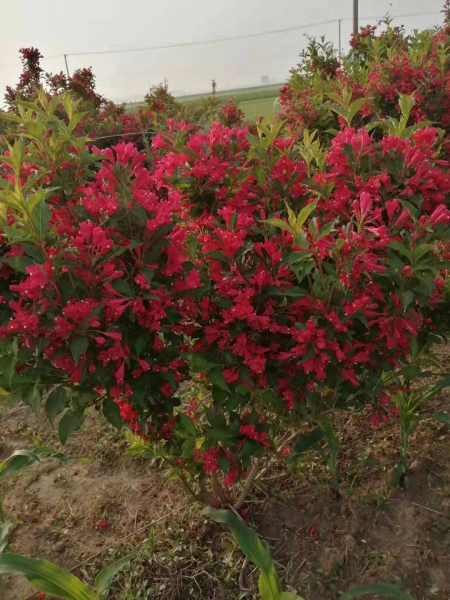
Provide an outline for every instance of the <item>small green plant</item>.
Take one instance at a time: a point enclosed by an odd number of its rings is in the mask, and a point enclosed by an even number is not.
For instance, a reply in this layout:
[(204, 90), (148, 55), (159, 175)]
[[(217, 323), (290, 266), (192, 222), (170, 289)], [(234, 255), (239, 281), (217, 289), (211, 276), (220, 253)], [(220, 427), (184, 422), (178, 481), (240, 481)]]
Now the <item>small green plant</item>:
[(217, 522), (223, 523), (228, 525), (232, 531), (235, 540), (246, 557), (254, 563), (260, 570), (260, 576), (258, 584), (260, 594), (263, 600), (305, 600), (294, 593), (286, 592), (282, 592), (280, 581), (271, 556), (269, 552), (264, 546), (258, 536), (240, 520), (233, 512), (222, 510), (218, 510), (208, 507), (201, 513)]
[(326, 464), (333, 477), (333, 487), (337, 497), (339, 496), (339, 482), (338, 459), (340, 447), (340, 441), (334, 430), (332, 422), (327, 417), (321, 417), (319, 420), (319, 424), (327, 443), (325, 448), (318, 446), (319, 453)]
[[(260, 576), (258, 584), (259, 590), (262, 600), (305, 600), (295, 593), (282, 591), (280, 582), (270, 553), (253, 530), (247, 527), (243, 521), (230, 511), (220, 510), (209, 507), (202, 511), (202, 514), (217, 522), (223, 523), (229, 526), (236, 542), (246, 557), (260, 569)], [(374, 594), (384, 598), (391, 598), (395, 600), (415, 600), (412, 596), (401, 591), (397, 586), (383, 583), (357, 586), (340, 597), (340, 600), (351, 600), (369, 594)]]
[(60, 461), (65, 461), (70, 460), (70, 457), (62, 453), (54, 452), (52, 448), (48, 447), (38, 447), (33, 450), (29, 450), (25, 449), (17, 450), (9, 457), (0, 463), (0, 480), (8, 474), (20, 471), (27, 467), (45, 462)]
[(420, 407), (425, 401), (439, 393), (444, 388), (450, 386), (450, 378), (447, 377), (436, 383), (424, 386), (417, 390), (405, 392), (400, 391), (396, 393), (393, 399), (398, 410), (401, 426), (402, 443), (401, 450), (401, 458), (398, 467), (394, 476), (402, 484), (406, 483), (405, 479), (408, 467), (409, 438), (410, 437), (424, 417), (419, 411)]
[(44, 560), (6, 553), (0, 556), (0, 574), (21, 575), (26, 577), (34, 589), (49, 595), (70, 600), (101, 600), (107, 593), (116, 574), (131, 562), (132, 555), (127, 556), (109, 565), (99, 572), (95, 580), (95, 589), (88, 587), (78, 578), (65, 569)]

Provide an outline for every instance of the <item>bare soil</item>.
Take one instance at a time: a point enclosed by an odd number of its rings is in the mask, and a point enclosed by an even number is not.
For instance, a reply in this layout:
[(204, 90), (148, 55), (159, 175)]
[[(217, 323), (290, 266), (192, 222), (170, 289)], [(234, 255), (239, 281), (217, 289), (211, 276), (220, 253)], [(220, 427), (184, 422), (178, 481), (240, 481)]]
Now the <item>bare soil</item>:
[[(412, 437), (408, 486), (406, 490), (391, 486), (392, 472), (399, 458), (400, 431), (397, 419), (374, 429), (367, 414), (342, 414), (336, 423), (341, 435), (339, 498), (331, 488), (331, 477), (318, 454), (309, 456), (292, 472), (279, 465), (259, 484), (249, 504), (249, 520), (270, 547), (285, 589), (295, 591), (309, 600), (336, 600), (353, 585), (372, 582), (397, 583), (418, 600), (449, 600), (450, 594), (450, 429), (430, 419), (436, 411), (450, 411), (450, 390), (435, 398), (425, 409), (427, 418)], [(257, 575), (251, 565), (241, 574), (242, 555), (231, 543), (225, 528), (192, 522), (192, 509), (179, 484), (169, 481), (161, 470), (141, 459), (126, 459), (124, 440), (95, 413), (90, 415), (82, 430), (74, 435), (62, 449), (55, 432), (43, 419), (37, 419), (28, 408), (0, 409), (0, 460), (10, 455), (16, 449), (46, 444), (78, 459), (69, 462), (45, 464), (8, 477), (4, 490), (4, 515), (18, 522), (11, 535), (12, 551), (45, 558), (85, 576), (84, 562), (99, 568), (109, 563), (115, 546), (131, 551), (146, 539), (155, 527), (184, 539), (153, 543), (155, 556), (142, 559), (138, 569), (140, 582), (154, 579), (162, 582), (153, 598), (168, 600), (195, 598), (206, 600), (234, 600), (238, 597), (257, 598), (256, 592), (243, 593), (238, 587), (255, 589)], [(31, 590), (21, 578), (9, 578), (0, 593), (2, 600), (26, 600)], [(186, 567), (173, 569), (164, 562), (166, 553), (190, 552)], [(442, 370), (449, 371), (449, 350), (441, 349)], [(112, 594), (116, 598), (143, 598), (128, 584), (128, 595)], [(174, 521), (184, 515), (189, 522), (175, 531)]]
[[(171, 518), (168, 514), (186, 505), (187, 499), (177, 485), (164, 479), (163, 474), (148, 465), (148, 461), (124, 458), (125, 447), (119, 435), (96, 414), (91, 414), (79, 434), (74, 434), (64, 448), (58, 442), (56, 433), (43, 418), (37, 419), (28, 408), (15, 409), (0, 411), (0, 460), (10, 456), (15, 449), (47, 445), (76, 459), (67, 463), (54, 462), (31, 467), (19, 474), (10, 476), (3, 506), (5, 517), (16, 519), (17, 525), (9, 538), (13, 551), (49, 560), (61, 566), (71, 569), (118, 542), (134, 531), (144, 528), (140, 533), (141, 538), (148, 534), (148, 525), (157, 522), (163, 525)], [(31, 592), (25, 581), (20, 578), (11, 578), (2, 591), (2, 600), (22, 600)]]

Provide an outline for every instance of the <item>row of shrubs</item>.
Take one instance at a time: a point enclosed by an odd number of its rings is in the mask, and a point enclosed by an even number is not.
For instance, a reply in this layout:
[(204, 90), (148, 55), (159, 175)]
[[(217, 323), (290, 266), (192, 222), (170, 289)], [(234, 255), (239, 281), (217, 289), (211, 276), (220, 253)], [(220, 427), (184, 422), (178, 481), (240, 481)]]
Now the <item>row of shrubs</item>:
[(291, 77), (280, 93), (282, 116), (294, 131), (305, 128), (318, 130), (322, 136), (331, 136), (330, 129), (338, 129), (345, 121), (345, 116), (342, 112), (330, 114), (326, 103), (347, 86), (351, 91), (352, 98), (360, 102), (360, 110), (354, 123), (358, 127), (372, 127), (379, 119), (397, 118), (400, 112), (399, 95), (414, 95), (415, 103), (411, 115), (411, 121), (417, 123), (428, 121), (438, 126), (448, 133), (450, 126), (449, 106), (450, 98), (448, 92), (449, 81), (450, 3), (446, 0), (444, 8), (444, 26), (408, 34), (403, 27), (394, 26), (388, 17), (377, 26), (362, 27), (357, 35), (351, 38), (351, 50), (348, 55), (340, 58), (331, 43), (321, 40), (311, 39), (308, 48), (302, 53), (300, 64), (291, 70)]
[[(62, 72), (55, 74), (43, 72), (40, 61), (43, 57), (38, 48), (21, 48), (20, 53), (23, 70), (16, 87), (7, 86), (5, 97), (6, 106), (14, 112), (17, 101), (36, 101), (40, 89), (44, 89), (48, 100), (69, 91), (75, 100), (80, 100), (80, 110), (85, 113), (75, 129), (77, 135), (86, 136), (95, 141), (98, 147), (105, 148), (122, 140), (135, 143), (141, 149), (148, 148), (150, 139), (155, 132), (165, 128), (167, 119), (184, 120), (205, 130), (216, 120), (229, 127), (244, 123), (244, 114), (234, 100), (224, 101), (217, 96), (215, 81), (210, 95), (183, 104), (177, 101), (169, 91), (167, 81), (151, 87), (140, 106), (133, 110), (128, 110), (126, 103), (118, 104), (108, 100), (96, 91), (96, 78), (91, 68), (76, 69), (70, 78)], [(15, 131), (3, 120), (0, 131), (10, 142)], [(58, 117), (64, 119), (64, 112), (57, 112)]]

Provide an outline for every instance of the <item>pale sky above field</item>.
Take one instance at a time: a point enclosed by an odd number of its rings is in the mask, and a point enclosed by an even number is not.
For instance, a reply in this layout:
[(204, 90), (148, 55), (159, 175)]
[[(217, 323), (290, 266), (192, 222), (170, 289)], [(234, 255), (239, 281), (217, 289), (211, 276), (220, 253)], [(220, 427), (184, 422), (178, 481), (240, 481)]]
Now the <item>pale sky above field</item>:
[[(220, 89), (261, 85), (263, 76), (276, 83), (286, 80), (306, 42), (305, 33), (312, 36), (324, 36), (338, 45), (338, 23), (316, 24), (323, 21), (342, 19), (342, 41), (345, 50), (351, 30), (352, 0), (75, 0), (15, 0), (2, 2), (0, 26), (0, 99), (6, 84), (16, 84), (20, 70), (18, 48), (33, 46), (38, 47), (47, 59), (41, 65), (53, 73), (65, 69), (63, 54), (68, 54), (69, 70), (84, 66), (92, 66), (97, 77), (99, 91), (114, 100), (141, 100), (151, 84), (156, 84), (167, 78), (171, 91), (177, 94), (204, 92), (210, 89), (211, 79), (215, 79)], [(442, 22), (441, 10), (445, 0), (359, 0), (360, 24), (373, 23), (389, 11), (393, 15), (427, 13), (431, 14), (398, 18), (395, 22), (409, 29), (428, 27)], [(93, 54), (71, 57), (72, 53), (138, 48), (217, 39), (309, 25), (305, 29), (250, 38), (189, 47), (108, 54)]]

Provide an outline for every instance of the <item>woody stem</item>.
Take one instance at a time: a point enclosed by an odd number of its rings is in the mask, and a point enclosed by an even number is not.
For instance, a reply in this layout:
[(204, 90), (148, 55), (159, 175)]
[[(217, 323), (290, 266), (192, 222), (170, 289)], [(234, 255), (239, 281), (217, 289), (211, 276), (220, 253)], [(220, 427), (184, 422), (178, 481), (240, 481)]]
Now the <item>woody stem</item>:
[(258, 473), (260, 461), (258, 457), (254, 462), (250, 472), (247, 478), (243, 489), (238, 499), (234, 505), (234, 509), (239, 510), (243, 505), (253, 485), (255, 479)]

